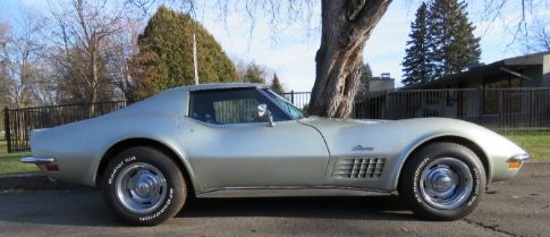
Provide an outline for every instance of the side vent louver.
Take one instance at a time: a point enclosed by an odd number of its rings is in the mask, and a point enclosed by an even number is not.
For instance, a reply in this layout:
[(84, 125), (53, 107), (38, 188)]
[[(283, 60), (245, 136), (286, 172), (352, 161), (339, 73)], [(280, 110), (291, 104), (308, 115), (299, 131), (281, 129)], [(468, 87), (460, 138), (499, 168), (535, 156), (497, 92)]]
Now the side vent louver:
[(333, 178), (356, 179), (378, 179), (382, 174), (386, 159), (382, 157), (372, 157), (370, 158), (353, 158), (339, 159), (336, 163), (331, 175)]

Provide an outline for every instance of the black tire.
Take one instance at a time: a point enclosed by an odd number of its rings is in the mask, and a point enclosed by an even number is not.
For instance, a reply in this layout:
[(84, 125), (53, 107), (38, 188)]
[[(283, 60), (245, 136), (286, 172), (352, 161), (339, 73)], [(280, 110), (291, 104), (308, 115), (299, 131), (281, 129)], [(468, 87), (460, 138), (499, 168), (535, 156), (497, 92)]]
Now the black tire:
[(162, 152), (156, 149), (149, 147), (140, 146), (127, 149), (116, 155), (109, 163), (104, 173), (101, 183), (102, 193), (107, 204), (114, 212), (118, 216), (131, 225), (150, 226), (157, 225), (174, 216), (181, 210), (186, 201), (187, 195), (187, 189), (185, 179), (178, 167), (171, 158)]
[(471, 213), (478, 205), (486, 184), (486, 180), (484, 168), (476, 154), (465, 146), (459, 144), (446, 142), (439, 142), (430, 144), (424, 147), (406, 162), (401, 174), (398, 187), (399, 196), (414, 213), (422, 219), (448, 221), (460, 219)]

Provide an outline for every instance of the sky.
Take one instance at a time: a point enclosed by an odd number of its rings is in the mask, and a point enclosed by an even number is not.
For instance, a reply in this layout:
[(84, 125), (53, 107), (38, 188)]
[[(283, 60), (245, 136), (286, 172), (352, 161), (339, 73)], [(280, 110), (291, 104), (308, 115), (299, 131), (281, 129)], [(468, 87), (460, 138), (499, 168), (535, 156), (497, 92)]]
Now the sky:
[[(315, 54), (320, 44), (320, 4), (315, 4), (313, 11), (313, 16), (310, 21), (302, 20), (295, 24), (283, 23), (278, 27), (278, 31), (274, 34), (271, 27), (269, 17), (259, 14), (255, 15), (253, 29), (250, 30), (251, 22), (245, 13), (233, 11), (229, 12), (225, 21), (221, 20), (215, 7), (204, 4), (203, 7), (199, 5), (193, 15), (216, 39), (229, 56), (235, 61), (248, 62), (252, 61), (266, 67), (269, 73), (276, 73), (287, 91), (310, 91), (313, 86), (315, 75)], [(405, 54), (406, 42), (409, 38), (410, 26), (421, 0), (394, 0), (367, 42), (364, 52), (364, 61), (369, 63), (375, 76), (388, 72), (396, 81), (396, 87), (400, 86), (402, 71), (401, 63)], [(502, 9), (502, 13), (496, 17), (484, 11), (484, 2), (490, 1), (477, 1), (471, 0), (468, 7), (469, 17), (476, 27), (474, 34), (481, 37), (481, 62), (486, 64), (507, 58), (521, 55), (525, 53), (521, 44), (514, 40), (515, 27), (520, 19), (521, 5), (515, 3), (521, 1), (517, 0), (508, 1), (513, 3), (507, 5)], [(47, 0), (0, 0), (0, 18), (16, 18), (21, 7), (25, 8), (29, 7), (41, 10), (46, 9)], [(531, 15), (535, 15), (539, 18), (550, 18), (550, 1), (544, 0), (533, 0), (533, 8), (526, 8), (529, 23)]]

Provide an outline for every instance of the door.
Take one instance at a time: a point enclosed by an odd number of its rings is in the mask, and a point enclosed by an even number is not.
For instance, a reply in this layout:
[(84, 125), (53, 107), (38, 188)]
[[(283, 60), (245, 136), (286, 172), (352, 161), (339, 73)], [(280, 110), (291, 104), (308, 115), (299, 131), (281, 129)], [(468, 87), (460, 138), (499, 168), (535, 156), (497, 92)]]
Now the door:
[[(282, 187), (320, 185), (328, 162), (329, 154), (322, 137), (316, 129), (298, 122), (287, 115), (255, 88), (208, 91), (203, 91), (191, 93), (189, 117), (183, 118), (180, 123), (180, 128), (184, 141), (186, 154), (191, 162), (195, 173), (204, 190), (228, 187)], [(275, 126), (269, 127), (267, 122), (259, 118), (256, 111), (259, 104), (267, 104), (275, 122)]]

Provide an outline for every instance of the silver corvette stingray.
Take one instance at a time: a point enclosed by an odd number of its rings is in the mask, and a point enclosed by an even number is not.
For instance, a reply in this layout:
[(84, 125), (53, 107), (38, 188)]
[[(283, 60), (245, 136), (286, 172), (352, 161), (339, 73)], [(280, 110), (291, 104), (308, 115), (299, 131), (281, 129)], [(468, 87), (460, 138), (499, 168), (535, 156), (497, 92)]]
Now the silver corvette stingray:
[(195, 198), (352, 195), (388, 194), (395, 193), (421, 218), (436, 220), (455, 220), (468, 215), (478, 205), (487, 183), (509, 179), (515, 176), (529, 155), (518, 146), (501, 136), (482, 127), (459, 120), (432, 118), (391, 121), (347, 120), (308, 117), (299, 109), (264, 86), (255, 84), (206, 84), (171, 89), (145, 100), (104, 116), (53, 128), (33, 131), (31, 137), (32, 157), (23, 158), (22, 162), (35, 163), (52, 178), (65, 182), (101, 187), (106, 202), (119, 217), (133, 225), (153, 225), (161, 223), (177, 214), (191, 195)]

